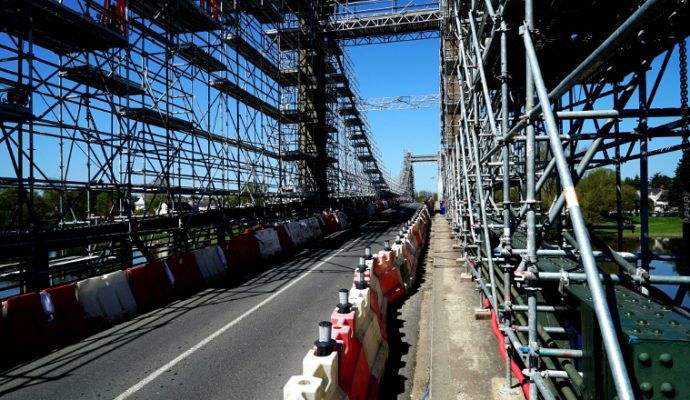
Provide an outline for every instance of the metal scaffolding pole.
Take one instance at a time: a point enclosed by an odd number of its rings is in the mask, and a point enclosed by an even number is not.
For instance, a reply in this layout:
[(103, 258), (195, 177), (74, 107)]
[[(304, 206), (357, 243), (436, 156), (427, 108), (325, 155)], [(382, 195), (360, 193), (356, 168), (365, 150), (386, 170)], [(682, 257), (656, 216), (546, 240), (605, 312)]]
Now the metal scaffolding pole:
[(531, 39), (527, 24), (523, 33), (527, 58), (528, 58), (546, 123), (546, 128), (550, 138), (551, 150), (556, 160), (556, 164), (571, 220), (578, 244), (594, 305), (603, 340), (613, 375), (618, 397), (622, 399), (634, 399), (634, 393), (631, 386), (626, 366), (622, 355), (602, 284), (598, 274), (598, 268), (594, 259), (587, 231), (572, 180), (558, 135), (558, 130), (555, 119), (551, 110), (548, 96)]

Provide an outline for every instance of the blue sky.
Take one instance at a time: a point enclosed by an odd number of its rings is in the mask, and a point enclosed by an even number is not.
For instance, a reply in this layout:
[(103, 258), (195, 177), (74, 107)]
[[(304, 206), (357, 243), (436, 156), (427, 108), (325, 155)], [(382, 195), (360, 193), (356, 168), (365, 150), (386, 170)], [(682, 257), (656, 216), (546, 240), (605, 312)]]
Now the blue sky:
[[(436, 94), (439, 89), (439, 66), (438, 62), (439, 40), (433, 39), (408, 42), (349, 47), (357, 78), (360, 84), (362, 98), (370, 98), (403, 95)], [(440, 118), (438, 109), (420, 109), (416, 110), (370, 111), (369, 118), (373, 135), (381, 151), (384, 163), (394, 177), (398, 175), (402, 164), (403, 150), (408, 149), (414, 154), (432, 154), (438, 152), (440, 139)], [(653, 107), (679, 107), (678, 58), (676, 49), (670, 60), (667, 72), (661, 82)], [(649, 177), (658, 172), (673, 177), (681, 152), (675, 152), (649, 158)], [(437, 168), (435, 164), (415, 165), (416, 190), (437, 191)], [(679, 138), (650, 138), (649, 151), (681, 143)], [(632, 177), (639, 174), (639, 161), (635, 160), (622, 164), (622, 177)], [(648, 91), (652, 87), (661, 63), (661, 57), (657, 57), (648, 75)], [(621, 123), (621, 131), (631, 130), (638, 123), (635, 119)], [(653, 127), (670, 121), (664, 118), (649, 118), (649, 126)], [(597, 103), (596, 108), (611, 108), (610, 98)], [(635, 93), (626, 108), (635, 108), (637, 104), (637, 93)], [(593, 131), (591, 123), (585, 126), (585, 131)], [(628, 146), (621, 146), (621, 152), (625, 155)], [(639, 146), (634, 146), (633, 154), (639, 153)], [(581, 143), (579, 147), (584, 147), (587, 143)], [(613, 157), (613, 149), (609, 154)]]
[[(439, 39), (349, 47), (350, 52), (363, 98), (370, 98), (405, 95), (436, 94), (439, 90)], [(440, 110), (435, 108), (428, 109), (404, 110), (370, 111), (368, 115), (373, 135), (382, 154), (384, 164), (394, 178), (401, 172), (404, 149), (408, 149), (414, 154), (434, 154), (438, 152), (440, 144)], [(417, 190), (437, 191), (437, 164), (415, 164), (415, 185)]]

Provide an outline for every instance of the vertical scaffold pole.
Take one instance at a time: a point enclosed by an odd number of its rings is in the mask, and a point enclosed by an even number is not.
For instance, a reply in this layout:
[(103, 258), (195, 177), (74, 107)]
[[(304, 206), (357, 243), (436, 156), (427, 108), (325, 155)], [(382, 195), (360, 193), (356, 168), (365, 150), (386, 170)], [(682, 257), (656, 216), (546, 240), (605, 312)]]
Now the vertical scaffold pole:
[[(511, 235), (510, 206), (510, 142), (506, 139), (503, 144), (502, 156), (503, 166), (502, 177), (503, 233), (502, 237), (503, 247), (503, 280), (504, 288), (503, 292), (504, 308), (504, 345), (506, 350), (505, 369), (506, 380), (504, 390), (512, 391), (512, 371), (511, 367), (512, 355), (511, 346), (507, 331), (512, 325), (512, 318), (510, 309), (512, 304), (510, 295), (511, 285), (511, 274), (512, 268), (508, 258), (512, 247)], [(499, 14), (500, 24), (501, 44), (500, 48), (501, 70), (501, 135), (505, 137), (509, 128), (509, 81), (507, 23), (502, 19), (502, 14)]]
[[(535, 182), (535, 129), (530, 120), (526, 127), (526, 162), (525, 169), (526, 191), (525, 195), (526, 207), (527, 242), (526, 269), (533, 273), (536, 268), (536, 235)], [(528, 366), (530, 375), (529, 390), (531, 399), (537, 399), (537, 388), (533, 377), (536, 372), (536, 364), (537, 360), (535, 356), (538, 347), (537, 330), (537, 307), (536, 288), (533, 281), (528, 279), (525, 286), (528, 299), (528, 342), (531, 349), (528, 359)], [(534, 83), (530, 61), (526, 58), (525, 63), (526, 72), (525, 91), (525, 113), (528, 114), (534, 106)], [(526, 29), (531, 32), (534, 27), (533, 8), (533, 0), (525, 0), (525, 21)]]
[(529, 29), (526, 25), (523, 35), (526, 56), (530, 64), (536, 89), (543, 114), (546, 130), (548, 134), (551, 151), (556, 161), (557, 170), (562, 183), (563, 192), (565, 196), (571, 221), (579, 249), (583, 267), (585, 271), (594, 309), (600, 329), (618, 397), (621, 400), (631, 400), (635, 398), (613, 321), (592, 249), (589, 237), (575, 189), (572, 177), (567, 164), (553, 111), (551, 110), (549, 97), (544, 83), (536, 54), (530, 35)]
[(640, 81), (638, 91), (639, 101), (640, 117), (637, 130), (640, 134), (640, 162), (639, 166), (640, 170), (640, 229), (641, 267), (646, 270), (649, 268), (649, 206), (648, 145), (647, 127), (648, 125), (646, 114), (647, 108), (647, 97), (646, 70), (639, 71), (640, 77)]

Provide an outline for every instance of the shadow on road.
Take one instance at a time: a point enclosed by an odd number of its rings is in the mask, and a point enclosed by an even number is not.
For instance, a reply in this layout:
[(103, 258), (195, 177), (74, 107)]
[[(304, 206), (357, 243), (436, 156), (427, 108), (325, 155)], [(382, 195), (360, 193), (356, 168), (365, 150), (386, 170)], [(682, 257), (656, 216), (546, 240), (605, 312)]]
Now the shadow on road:
[[(414, 370), (414, 361), (416, 357), (417, 336), (419, 328), (419, 317), (421, 298), (416, 300), (415, 296), (425, 281), (423, 270), (428, 252), (428, 240), (418, 260), (415, 283), (403, 300), (394, 306), (389, 304), (387, 319), (389, 352), (389, 356), (379, 390), (379, 399), (397, 399), (410, 397), (412, 375)], [(403, 314), (402, 307), (410, 302), (411, 310)]]

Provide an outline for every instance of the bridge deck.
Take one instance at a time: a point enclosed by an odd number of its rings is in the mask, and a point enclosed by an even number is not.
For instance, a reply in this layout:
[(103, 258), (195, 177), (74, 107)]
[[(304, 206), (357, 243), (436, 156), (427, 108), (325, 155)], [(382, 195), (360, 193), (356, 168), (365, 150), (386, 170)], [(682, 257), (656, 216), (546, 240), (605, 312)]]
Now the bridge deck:
[(112, 398), (128, 392), (119, 398), (142, 398), (272, 399), (281, 397), (284, 380), (293, 373), (318, 334), (317, 319), (330, 314), (337, 302), (338, 289), (352, 285), (352, 269), (365, 247), (374, 244), (371, 249), (376, 252), (382, 249), (382, 241), (397, 232), (398, 224), (410, 217), (410, 212), (400, 213), (389, 210), (381, 219), (372, 221), (351, 234), (345, 234), (303, 250), (294, 258), (256, 276), (238, 286), (211, 288), (197, 294), (113, 327), (73, 345), (0, 374), (0, 395), (3, 399), (78, 398)]

